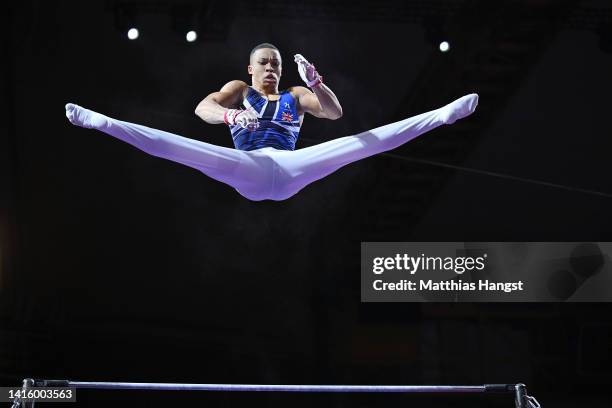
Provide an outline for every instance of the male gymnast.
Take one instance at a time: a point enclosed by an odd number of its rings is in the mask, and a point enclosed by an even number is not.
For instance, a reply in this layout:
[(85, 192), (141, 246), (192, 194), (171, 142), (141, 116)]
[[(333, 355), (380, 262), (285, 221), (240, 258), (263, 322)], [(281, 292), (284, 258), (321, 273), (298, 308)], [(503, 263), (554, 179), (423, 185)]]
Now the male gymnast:
[(231, 186), (247, 199), (257, 201), (269, 199), (278, 201), (288, 199), (309, 184), (326, 176), (348, 164), (379, 153), (391, 150), (438, 126), (450, 124), (473, 113), (478, 103), (478, 94), (466, 95), (438, 109), (354, 135), (338, 138), (302, 149), (295, 149), (304, 114), (308, 113), (316, 117), (336, 120), (344, 114), (338, 99), (312, 64), (299, 54), (294, 57), (301, 78), (311, 90), (298, 85), (279, 92), (278, 86), (282, 73), (282, 59), (278, 48), (269, 43), (262, 43), (252, 49), (247, 70), (251, 78), (251, 86), (240, 80), (229, 81), (217, 92), (212, 93), (202, 100), (195, 109), (195, 114), (209, 124), (225, 123), (230, 129), (235, 149), (218, 146), (132, 123), (117, 120), (71, 103), (66, 105), (66, 115), (72, 124), (101, 131), (130, 144), (147, 153), (192, 167), (212, 178)]

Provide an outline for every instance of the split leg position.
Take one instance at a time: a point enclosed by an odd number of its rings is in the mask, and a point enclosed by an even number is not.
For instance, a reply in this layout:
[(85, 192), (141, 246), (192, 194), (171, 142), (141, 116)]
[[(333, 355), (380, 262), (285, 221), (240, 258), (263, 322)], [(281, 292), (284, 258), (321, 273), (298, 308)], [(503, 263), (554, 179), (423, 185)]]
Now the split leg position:
[(478, 94), (468, 94), (438, 109), (357, 134), (336, 139), (306, 148), (289, 151), (266, 148), (250, 151), (244, 151), (218, 146), (132, 123), (117, 120), (71, 103), (66, 105), (66, 115), (72, 124), (101, 131), (130, 144), (147, 153), (192, 167), (212, 178), (231, 186), (248, 199), (258, 201), (266, 199), (283, 200), (294, 195), (307, 185), (328, 175), (348, 164), (370, 156), (396, 148), (420, 135), (444, 124), (450, 124), (473, 113), (478, 103)]

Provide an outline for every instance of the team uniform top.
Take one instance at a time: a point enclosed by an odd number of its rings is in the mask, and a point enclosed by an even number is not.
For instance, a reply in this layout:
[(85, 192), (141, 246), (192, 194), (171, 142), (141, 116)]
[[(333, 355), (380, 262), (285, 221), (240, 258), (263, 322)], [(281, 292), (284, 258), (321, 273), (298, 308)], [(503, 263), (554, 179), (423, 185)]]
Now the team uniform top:
[(244, 100), (241, 107), (245, 109), (252, 108), (258, 115), (259, 127), (255, 131), (251, 131), (238, 125), (230, 126), (233, 141), (236, 149), (248, 151), (269, 147), (281, 150), (294, 150), (300, 129), (300, 123), (295, 99), (289, 91), (285, 90), (281, 92), (279, 100), (273, 101), (267, 99), (249, 85), (247, 95)]

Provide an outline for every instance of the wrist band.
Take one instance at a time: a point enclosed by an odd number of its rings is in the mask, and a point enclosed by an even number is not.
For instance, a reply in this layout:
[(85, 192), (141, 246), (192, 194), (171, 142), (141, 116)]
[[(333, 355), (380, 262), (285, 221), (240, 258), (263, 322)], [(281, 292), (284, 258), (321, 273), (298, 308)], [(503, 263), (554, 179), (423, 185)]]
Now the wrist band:
[(312, 88), (313, 87), (317, 86), (323, 83), (323, 76), (318, 75), (313, 81), (308, 82), (308, 86)]
[[(240, 114), (243, 111), (236, 109), (229, 109), (225, 111), (224, 116), (224, 123), (228, 125), (235, 125), (235, 120), (236, 116)], [(228, 113), (231, 113), (231, 123), (229, 118), (228, 117)]]

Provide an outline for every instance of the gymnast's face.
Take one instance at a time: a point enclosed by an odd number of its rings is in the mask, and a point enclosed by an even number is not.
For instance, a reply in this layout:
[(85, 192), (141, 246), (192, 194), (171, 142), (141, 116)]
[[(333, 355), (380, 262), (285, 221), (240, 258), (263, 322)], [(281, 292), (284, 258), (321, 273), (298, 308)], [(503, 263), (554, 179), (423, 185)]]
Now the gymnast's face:
[(282, 71), (282, 61), (279, 51), (271, 48), (262, 48), (255, 51), (251, 57), (248, 69), (249, 74), (252, 75), (252, 80), (254, 84), (258, 84), (266, 87), (270, 86), (276, 88), (280, 79)]

